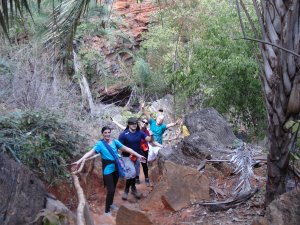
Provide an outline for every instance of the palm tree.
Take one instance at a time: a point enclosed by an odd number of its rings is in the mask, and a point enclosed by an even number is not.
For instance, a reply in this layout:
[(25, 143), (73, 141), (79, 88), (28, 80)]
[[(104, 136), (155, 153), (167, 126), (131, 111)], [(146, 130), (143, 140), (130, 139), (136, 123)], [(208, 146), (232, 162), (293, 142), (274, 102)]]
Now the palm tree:
[[(260, 51), (259, 59), (262, 71), (261, 76), (261, 81), (268, 117), (268, 135), (269, 143), (268, 166), (268, 176), (266, 190), (266, 203), (268, 204), (274, 199), (285, 192), (285, 185), (290, 156), (290, 152), (293, 150), (298, 131), (294, 132), (287, 124), (298, 116), (300, 111), (300, 46), (300, 19), (299, 15), (300, 11), (300, 5), (298, 0), (261, 0), (260, 4), (255, 0), (252, 1), (259, 25), (255, 26), (254, 20), (250, 18), (249, 8), (247, 8), (242, 0), (236, 0), (237, 7), (244, 36), (244, 39), (248, 40), (257, 41)], [(250, 38), (246, 36), (244, 25), (241, 14), (240, 5), (244, 13), (244, 15), (250, 23), (256, 38)]]
[(27, 0), (13, 0), (7, 1), (9, 0), (4, 0), (0, 2), (0, 25), (4, 33), (8, 37), (9, 32), (9, 28), (12, 21), (18, 16), (23, 17), (24, 12), (27, 12), (31, 14), (28, 2)]
[[(91, 0), (64, 0), (53, 9), (52, 18), (51, 22), (48, 26), (48, 31), (45, 37), (45, 42), (49, 42), (49, 41), (60, 44), (66, 40), (67, 46), (72, 47), (72, 41), (74, 37), (79, 20), (84, 14), (87, 10), (87, 7), (90, 1)], [(30, 6), (28, 0), (2, 0), (0, 3), (0, 26), (2, 29), (4, 34), (9, 38), (9, 30), (10, 26), (15, 19), (19, 18), (23, 19), (25, 13), (31, 14)], [(38, 8), (40, 8), (41, 0), (37, 0)], [(53, 1), (54, 6), (54, 0)]]

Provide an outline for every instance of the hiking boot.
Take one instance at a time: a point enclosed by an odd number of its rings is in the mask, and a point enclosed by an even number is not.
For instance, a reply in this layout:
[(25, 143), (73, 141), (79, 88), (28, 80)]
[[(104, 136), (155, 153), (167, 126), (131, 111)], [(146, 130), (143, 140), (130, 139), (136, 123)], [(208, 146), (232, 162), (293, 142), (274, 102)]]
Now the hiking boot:
[(112, 216), (111, 212), (105, 212), (104, 215), (108, 217), (112, 217)]
[(124, 200), (127, 200), (128, 198), (128, 192), (124, 192), (122, 196), (123, 201)]
[(149, 178), (145, 178), (145, 185), (148, 187), (150, 187), (150, 182)]
[(139, 178), (135, 178), (135, 184), (140, 184), (140, 182)]
[(111, 210), (114, 211), (118, 211), (119, 208), (114, 204), (113, 203), (110, 207)]
[(141, 197), (141, 193), (140, 193), (135, 189), (133, 189), (131, 193), (134, 195), (136, 199), (140, 199)]

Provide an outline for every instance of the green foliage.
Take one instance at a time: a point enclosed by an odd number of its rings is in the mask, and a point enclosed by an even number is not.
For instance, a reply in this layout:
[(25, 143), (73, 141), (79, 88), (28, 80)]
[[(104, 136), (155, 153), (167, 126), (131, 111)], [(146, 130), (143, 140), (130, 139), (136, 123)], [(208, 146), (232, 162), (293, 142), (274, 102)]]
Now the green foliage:
[(300, 124), (300, 120), (289, 120), (284, 124), (284, 128), (287, 130), (290, 130), (291, 132), (295, 137), (295, 144), (291, 146), (290, 153), (290, 158), (292, 162), (300, 165), (300, 139), (299, 132)]
[(138, 85), (142, 87), (142, 89), (144, 89), (148, 87), (150, 83), (150, 71), (149, 66), (147, 62), (145, 62), (145, 60), (141, 58), (137, 58), (137, 60), (135, 60), (135, 63), (133, 67), (133, 75), (135, 76), (135, 80), (136, 80)]
[(69, 173), (66, 167), (66, 163), (68, 162), (80, 153), (78, 149), (83, 140), (83, 138), (74, 131), (72, 127), (60, 121), (56, 115), (45, 112), (31, 112), (19, 112), (0, 117), (0, 142), (1, 150), (5, 150), (13, 154), (17, 161), (19, 161), (23, 163), (38, 174), (41, 178), (50, 184), (62, 179), (69, 178)]
[(2, 58), (0, 58), (0, 75), (4, 74), (7, 75), (11, 75), (12, 73), (9, 63), (7, 62), (8, 61)]
[[(93, 77), (94, 75), (98, 73), (97, 69), (103, 65), (103, 60), (104, 60), (98, 52), (92, 49), (82, 48), (81, 48), (79, 52), (80, 59), (80, 63), (81, 63), (85, 73), (87, 75), (89, 79)], [(102, 65), (101, 63), (102, 61)]]
[(265, 112), (262, 97), (259, 76), (259, 69), (255, 59), (256, 44), (238, 39), (242, 36), (235, 6), (226, 1), (192, 0), (188, 1), (174, 1), (170, 4), (166, 3), (167, 7), (154, 17), (159, 23), (150, 28), (150, 32), (146, 36), (146, 40), (142, 44), (142, 49), (141, 53), (149, 64), (151, 76), (157, 75), (159, 79), (153, 80), (154, 86), (163, 82), (165, 90), (174, 95), (178, 110), (187, 108), (186, 103), (192, 98), (200, 96), (202, 100), (199, 106), (212, 106), (222, 113), (230, 116), (234, 123), (241, 121), (250, 127), (254, 128), (254, 133), (265, 125)]

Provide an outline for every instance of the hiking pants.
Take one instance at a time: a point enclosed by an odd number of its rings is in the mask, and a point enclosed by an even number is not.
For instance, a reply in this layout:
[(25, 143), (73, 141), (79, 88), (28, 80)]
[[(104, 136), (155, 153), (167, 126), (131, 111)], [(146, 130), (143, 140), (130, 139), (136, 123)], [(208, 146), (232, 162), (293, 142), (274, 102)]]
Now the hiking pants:
[(103, 175), (103, 177), (105, 184), (107, 188), (106, 202), (105, 209), (105, 213), (110, 212), (110, 207), (113, 203), (114, 196), (116, 188), (116, 187), (118, 180), (118, 175), (117, 171), (116, 171), (112, 173), (107, 175)]
[(146, 162), (145, 163), (141, 163), (142, 165), (143, 170), (145, 178), (145, 179), (148, 178), (148, 164), (147, 166), (148, 160), (147, 162), (148, 156), (148, 151), (145, 151), (143, 152), (146, 159)]

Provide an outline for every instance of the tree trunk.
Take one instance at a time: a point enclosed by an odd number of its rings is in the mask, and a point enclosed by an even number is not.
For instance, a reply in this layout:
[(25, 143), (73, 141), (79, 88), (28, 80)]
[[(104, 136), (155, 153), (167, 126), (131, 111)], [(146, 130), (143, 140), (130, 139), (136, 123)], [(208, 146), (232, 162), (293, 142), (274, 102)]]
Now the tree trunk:
[[(75, 51), (73, 51), (74, 63), (75, 73), (77, 73), (80, 75), (79, 82), (80, 87), (83, 100), (84, 101), (82, 102), (87, 101), (89, 109), (90, 109), (90, 112), (93, 116), (95, 113), (95, 107), (92, 96), (87, 79), (86, 78), (83, 71), (82, 70), (80, 62), (77, 55)], [(85, 104), (84, 102), (83, 104)]]
[[(268, 116), (268, 135), (270, 147), (268, 157), (268, 177), (266, 191), (266, 204), (268, 204), (274, 199), (285, 192), (285, 182), (289, 161), (289, 152), (293, 145), (295, 140), (292, 136), (292, 132), (284, 127), (285, 123), (299, 113), (300, 101), (299, 95), (300, 91), (299, 84), (299, 78), (300, 58), (295, 55), (299, 54), (299, 41), (300, 37), (299, 32), (299, 0), (262, 0), (260, 6), (256, 5), (256, 0), (252, 0), (256, 9), (257, 15), (260, 21), (262, 29), (263, 41), (271, 44), (260, 43), (259, 46), (262, 54), (263, 72), (262, 77), (263, 89)], [(296, 53), (292, 55), (288, 50)]]

